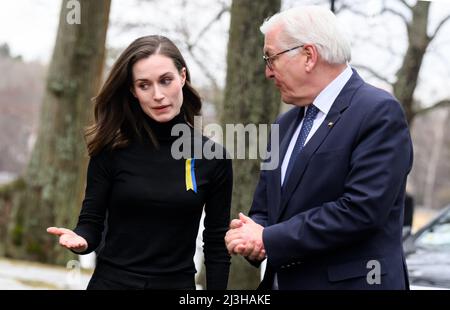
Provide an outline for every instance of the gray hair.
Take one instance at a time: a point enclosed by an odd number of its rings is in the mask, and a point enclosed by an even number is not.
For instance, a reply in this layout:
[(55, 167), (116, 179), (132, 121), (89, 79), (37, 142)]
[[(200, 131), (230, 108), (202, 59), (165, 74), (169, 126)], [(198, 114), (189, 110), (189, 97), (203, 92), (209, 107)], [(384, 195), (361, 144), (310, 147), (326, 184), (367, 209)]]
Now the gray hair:
[(351, 58), (351, 50), (349, 41), (339, 25), (336, 17), (330, 10), (316, 6), (299, 6), (278, 13), (266, 20), (260, 28), (261, 31), (264, 35), (278, 25), (282, 26), (283, 30), (278, 42), (281, 48), (287, 49), (299, 44), (311, 44), (315, 45), (321, 57), (327, 62), (331, 64), (343, 64), (349, 62)]

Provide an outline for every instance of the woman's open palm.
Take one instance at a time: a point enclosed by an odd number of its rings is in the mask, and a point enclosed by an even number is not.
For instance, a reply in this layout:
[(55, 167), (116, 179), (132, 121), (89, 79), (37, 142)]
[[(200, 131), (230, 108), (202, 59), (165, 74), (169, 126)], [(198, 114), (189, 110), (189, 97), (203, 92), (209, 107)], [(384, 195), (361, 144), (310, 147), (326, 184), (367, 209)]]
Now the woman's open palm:
[(47, 227), (47, 232), (54, 235), (59, 236), (59, 241), (60, 245), (68, 249), (72, 250), (76, 252), (82, 252), (86, 250), (88, 246), (87, 241), (82, 237), (78, 235), (70, 229), (53, 227), (49, 227), (48, 229)]

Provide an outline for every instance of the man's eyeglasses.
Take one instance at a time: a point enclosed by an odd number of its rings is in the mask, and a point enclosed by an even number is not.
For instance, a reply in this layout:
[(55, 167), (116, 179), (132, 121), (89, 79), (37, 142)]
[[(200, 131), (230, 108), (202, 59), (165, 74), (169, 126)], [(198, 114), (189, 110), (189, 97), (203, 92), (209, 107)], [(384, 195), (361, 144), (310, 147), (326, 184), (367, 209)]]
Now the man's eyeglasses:
[(285, 50), (274, 55), (268, 56), (269, 55), (264, 55), (263, 58), (265, 62), (267, 67), (271, 70), (273, 70), (273, 62), (275, 58), (283, 54), (299, 48), (301, 48), (305, 45), (300, 45), (289, 49)]

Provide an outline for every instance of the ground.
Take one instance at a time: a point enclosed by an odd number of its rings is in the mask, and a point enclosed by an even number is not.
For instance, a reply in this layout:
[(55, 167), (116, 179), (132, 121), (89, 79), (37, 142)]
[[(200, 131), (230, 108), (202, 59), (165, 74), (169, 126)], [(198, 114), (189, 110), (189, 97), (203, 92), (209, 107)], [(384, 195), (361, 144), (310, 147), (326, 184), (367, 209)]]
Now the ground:
[(75, 261), (69, 262), (67, 268), (56, 266), (47, 265), (31, 262), (12, 260), (0, 258), (0, 290), (55, 290), (76, 289), (85, 289), (91, 276), (92, 271), (79, 268), (79, 263)]

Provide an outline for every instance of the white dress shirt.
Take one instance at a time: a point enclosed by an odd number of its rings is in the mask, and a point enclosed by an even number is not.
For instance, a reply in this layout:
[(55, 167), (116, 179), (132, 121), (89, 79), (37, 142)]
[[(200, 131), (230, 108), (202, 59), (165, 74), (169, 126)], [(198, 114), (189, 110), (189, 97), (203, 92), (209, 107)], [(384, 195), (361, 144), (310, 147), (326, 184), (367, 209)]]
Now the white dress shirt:
[[(316, 106), (319, 110), (319, 111), (313, 123), (313, 125), (306, 139), (305, 144), (306, 145), (310, 139), (321, 125), (329, 111), (333, 103), (343, 88), (350, 78), (352, 74), (351, 68), (347, 64), (347, 68), (342, 72), (324, 89), (323, 89), (315, 99), (312, 104)], [(291, 157), (293, 149), (295, 145), (303, 123), (303, 119), (296, 129), (291, 139), (282, 163), (281, 170), (281, 184), (283, 184), (285, 176), (289, 161)], [(306, 113), (306, 108), (304, 112)]]

